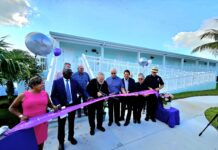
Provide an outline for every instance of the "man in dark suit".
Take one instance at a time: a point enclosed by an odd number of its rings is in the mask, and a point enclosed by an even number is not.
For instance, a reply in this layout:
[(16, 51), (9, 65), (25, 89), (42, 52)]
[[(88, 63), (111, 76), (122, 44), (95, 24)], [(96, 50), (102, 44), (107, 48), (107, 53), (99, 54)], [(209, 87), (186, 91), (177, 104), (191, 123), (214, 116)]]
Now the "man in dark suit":
[[(88, 116), (90, 127), (90, 135), (94, 135), (95, 133), (95, 126), (96, 128), (95, 121), (95, 116), (97, 115), (97, 129), (98, 129), (103, 132), (105, 131), (105, 128), (103, 126), (103, 112), (104, 114), (103, 105), (103, 101), (98, 101), (100, 102), (97, 102), (88, 106)], [(91, 80), (87, 86), (87, 91), (89, 95), (90, 96), (94, 98), (104, 97), (105, 96), (109, 95), (109, 92), (107, 83), (104, 79), (104, 74), (101, 72), (99, 72), (97, 76), (97, 78)], [(96, 113), (97, 110), (97, 114)]]
[[(133, 103), (134, 105), (133, 98), (135, 97), (125, 97), (122, 99), (121, 108), (121, 116), (120, 120), (124, 120), (125, 114), (125, 110), (127, 105), (128, 111), (126, 119), (124, 126), (127, 126), (128, 125), (130, 121), (131, 115), (133, 108)], [(125, 70), (124, 73), (124, 79), (123, 77), (122, 81), (124, 85), (124, 88), (126, 92), (126, 93), (130, 93), (135, 91), (135, 80), (131, 78), (130, 77), (130, 72), (129, 70)], [(134, 124), (135, 122), (135, 117), (134, 119)]]
[[(81, 88), (76, 80), (72, 79), (72, 70), (70, 69), (63, 69), (63, 77), (56, 80), (54, 80), (51, 93), (51, 98), (53, 102), (55, 105), (59, 105), (67, 107), (72, 106), (78, 104), (77, 99), (77, 93), (79, 92), (83, 92), (82, 88)], [(59, 150), (63, 150), (64, 148), (65, 129), (66, 117), (58, 117), (58, 134), (59, 146)], [(74, 137), (74, 127), (75, 111), (68, 113), (68, 121), (69, 127), (68, 140), (74, 145), (78, 143)]]

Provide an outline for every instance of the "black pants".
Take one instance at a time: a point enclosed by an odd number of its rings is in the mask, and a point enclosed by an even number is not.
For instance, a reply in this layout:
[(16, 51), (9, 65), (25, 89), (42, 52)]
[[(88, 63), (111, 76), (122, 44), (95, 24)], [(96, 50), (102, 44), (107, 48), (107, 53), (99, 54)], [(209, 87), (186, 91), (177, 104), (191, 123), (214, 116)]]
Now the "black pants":
[(108, 102), (109, 114), (109, 122), (113, 122), (113, 118), (115, 118), (115, 122), (119, 122), (120, 114), (120, 102), (118, 98), (109, 98)]
[[(78, 99), (79, 104), (81, 104), (81, 100), (83, 99), (83, 103), (87, 101), (87, 97), (85, 96), (79, 96)], [(82, 109), (84, 110), (84, 114), (87, 113), (87, 107), (86, 106)], [(77, 114), (80, 115), (81, 115), (81, 108), (77, 110)]]
[(124, 119), (125, 115), (125, 113), (127, 106), (127, 98), (129, 97), (122, 97), (120, 98), (121, 102), (121, 114), (120, 118), (123, 119)]
[(65, 135), (65, 128), (66, 118), (68, 118), (68, 140), (71, 140), (74, 136), (74, 123), (75, 115), (75, 111), (68, 113), (68, 117), (62, 118), (62, 120), (59, 116), (58, 119), (58, 137), (59, 143), (63, 144), (64, 143)]
[(103, 101), (92, 104), (88, 106), (88, 116), (90, 127), (91, 129), (95, 129), (96, 125), (95, 127), (95, 113), (97, 110), (97, 127), (102, 127), (103, 119), (103, 102), (101, 102)]
[(145, 104), (146, 98), (142, 96), (138, 96), (138, 98), (137, 96), (134, 102), (133, 108), (134, 120), (140, 121), (141, 117), (141, 113), (143, 108)]
[(146, 96), (147, 102), (147, 112), (146, 117), (153, 118), (155, 119), (156, 117), (157, 101), (157, 98), (155, 94), (153, 94), (149, 95), (147, 98)]
[[(133, 110), (134, 101), (134, 97), (126, 97), (126, 102), (128, 111), (127, 114), (126, 118), (126, 122), (130, 122), (130, 120)], [(135, 121), (135, 118), (134, 119)]]

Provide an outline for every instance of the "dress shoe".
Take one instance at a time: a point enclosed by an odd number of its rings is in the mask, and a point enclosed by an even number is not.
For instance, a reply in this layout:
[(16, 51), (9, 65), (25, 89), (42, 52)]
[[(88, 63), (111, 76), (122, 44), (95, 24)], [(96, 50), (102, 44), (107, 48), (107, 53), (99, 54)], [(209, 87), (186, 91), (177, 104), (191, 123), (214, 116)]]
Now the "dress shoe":
[(138, 124), (141, 124), (141, 120), (138, 120)]
[(151, 118), (152, 122), (156, 122), (156, 119), (155, 118)]
[(129, 124), (129, 122), (125, 122), (124, 125), (124, 126), (128, 126)]
[(101, 126), (96, 128), (103, 132), (105, 132), (105, 128)]
[(109, 121), (108, 126), (111, 126), (112, 124), (112, 122), (110, 122)]
[(138, 122), (135, 120), (132, 122), (136, 124)]
[(74, 138), (73, 138), (69, 139), (69, 140), (72, 145), (76, 145), (77, 144), (77, 140)]
[(145, 121), (149, 121), (149, 117), (147, 117), (146, 116)]
[(116, 126), (120, 126), (120, 123), (118, 122), (114, 122), (118, 125)]
[(64, 144), (62, 143), (63, 144), (59, 144), (58, 150), (64, 150), (65, 148), (64, 149)]
[(95, 134), (95, 130), (93, 129), (90, 130), (90, 135), (94, 136), (93, 135)]

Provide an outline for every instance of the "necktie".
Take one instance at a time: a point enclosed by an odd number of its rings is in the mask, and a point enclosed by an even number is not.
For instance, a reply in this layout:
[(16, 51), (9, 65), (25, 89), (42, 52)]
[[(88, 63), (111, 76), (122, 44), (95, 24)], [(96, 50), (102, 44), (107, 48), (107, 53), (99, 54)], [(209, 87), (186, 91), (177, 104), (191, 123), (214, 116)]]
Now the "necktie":
[(70, 90), (69, 81), (70, 80), (66, 80), (66, 89), (67, 99), (68, 103), (71, 103), (72, 99)]

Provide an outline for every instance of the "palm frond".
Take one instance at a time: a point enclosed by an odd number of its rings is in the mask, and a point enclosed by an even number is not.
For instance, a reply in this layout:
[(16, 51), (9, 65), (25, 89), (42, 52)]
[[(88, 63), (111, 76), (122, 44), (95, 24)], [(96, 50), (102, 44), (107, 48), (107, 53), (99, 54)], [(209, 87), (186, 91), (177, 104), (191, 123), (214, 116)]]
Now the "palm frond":
[(10, 47), (11, 44), (6, 42), (5, 43), (5, 39), (9, 36), (2, 36), (4, 37), (0, 37), (0, 48), (4, 49)]
[(213, 39), (216, 41), (218, 40), (218, 30), (212, 29), (209, 30), (205, 33), (200, 36), (200, 39), (208, 38)]
[(192, 52), (193, 53), (198, 52), (207, 51), (214, 55), (214, 56), (218, 56), (218, 41), (214, 42), (212, 42), (210, 43), (204, 44), (193, 49)]

